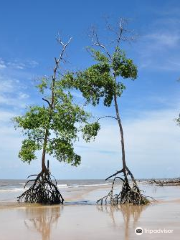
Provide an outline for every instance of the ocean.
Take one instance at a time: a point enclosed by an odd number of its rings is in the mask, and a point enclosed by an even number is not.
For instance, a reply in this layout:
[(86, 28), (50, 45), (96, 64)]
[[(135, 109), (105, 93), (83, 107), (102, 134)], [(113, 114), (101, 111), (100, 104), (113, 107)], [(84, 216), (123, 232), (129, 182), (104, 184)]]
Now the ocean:
[[(29, 186), (32, 184), (27, 184), (26, 188), (24, 188), (26, 181), (27, 180), (18, 180), (6, 179), (4, 180), (0, 180), (0, 202), (12, 202), (16, 201), (17, 197), (22, 194), (22, 192), (29, 188)], [(91, 180), (84, 179), (86, 180), (57, 180), (57, 185), (59, 190), (65, 192), (75, 191), (77, 189), (82, 189), (87, 188), (87, 189), (91, 187), (98, 188), (106, 186), (111, 186), (111, 181), (106, 181), (102, 179), (101, 180), (93, 179), (89, 179)]]
[[(76, 203), (85, 201), (88, 202), (95, 203), (97, 199), (98, 199), (107, 194), (110, 190), (112, 181), (110, 180), (106, 181), (103, 179), (86, 179), (82, 180), (57, 180), (57, 185), (61, 193), (67, 202), (76, 201)], [(145, 181), (140, 181), (142, 182), (138, 182), (139, 187), (142, 191), (144, 195), (152, 197), (158, 200), (171, 200), (180, 199), (180, 186), (166, 186), (162, 187), (151, 184), (149, 184)], [(0, 202), (16, 202), (18, 196), (20, 196), (23, 192), (29, 188), (30, 184), (28, 184), (25, 189), (24, 186), (27, 180), (17, 180), (8, 179), (4, 180), (0, 180)], [(117, 182), (119, 183), (115, 185), (114, 189), (116, 193), (120, 193), (122, 183)]]

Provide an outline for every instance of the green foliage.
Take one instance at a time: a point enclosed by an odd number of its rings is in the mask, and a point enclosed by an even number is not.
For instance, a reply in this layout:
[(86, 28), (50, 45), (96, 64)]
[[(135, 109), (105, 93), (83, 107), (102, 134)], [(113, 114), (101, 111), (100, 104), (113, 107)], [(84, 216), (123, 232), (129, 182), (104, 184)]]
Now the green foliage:
[(110, 107), (115, 94), (120, 97), (125, 89), (125, 85), (120, 81), (119, 77), (122, 77), (123, 79), (130, 78), (133, 80), (137, 78), (137, 69), (132, 60), (127, 58), (124, 52), (123, 52), (117, 47), (115, 51), (112, 55), (111, 60), (104, 54), (94, 49), (90, 48), (92, 55), (97, 62), (98, 63), (91, 66), (83, 71), (79, 71), (75, 73), (68, 72), (63, 79), (62, 83), (65, 88), (75, 88), (81, 91), (83, 96), (87, 101), (88, 103), (92, 103), (94, 106), (98, 104), (101, 98), (102, 98), (105, 106)]
[(108, 57), (107, 57), (102, 53), (101, 52), (94, 49), (90, 47), (86, 48), (89, 50), (92, 55), (93, 58), (97, 61), (103, 63), (107, 63), (108, 65), (109, 61)]
[(48, 116), (47, 112), (47, 108), (38, 106), (31, 106), (33, 107), (29, 107), (29, 109), (25, 114), (24, 116), (15, 117), (14, 119), (17, 124), (18, 127), (22, 127), (24, 130), (28, 130), (40, 128), (45, 128), (48, 124), (49, 117)]
[(88, 142), (90, 141), (93, 136), (95, 138), (96, 137), (98, 132), (100, 129), (100, 124), (97, 122), (94, 123), (85, 125), (85, 127), (83, 129), (83, 138)]
[(94, 105), (99, 104), (100, 97), (104, 97), (104, 103), (106, 106), (110, 106), (109, 105), (112, 100), (114, 87), (115, 87), (113, 80), (113, 79), (110, 74), (110, 70), (108, 64), (97, 64), (92, 66), (83, 72), (78, 72), (77, 75), (77, 81), (78, 85), (77, 87), (82, 93), (88, 102), (90, 102)]
[[(32, 160), (36, 159), (36, 151), (41, 150), (44, 148), (47, 154), (51, 155), (61, 162), (65, 162), (75, 166), (79, 165), (81, 161), (81, 157), (74, 152), (73, 144), (78, 138), (80, 130), (87, 124), (89, 119), (90, 119), (91, 115), (82, 108), (73, 102), (73, 96), (68, 92), (64, 92), (60, 79), (55, 83), (54, 90), (54, 102), (53, 107), (46, 102), (45, 101), (43, 106), (30, 106), (27, 111), (23, 116), (19, 116), (14, 118), (15, 126), (17, 128), (21, 128), (26, 138), (22, 143), (22, 146), (19, 155), (22, 161), (30, 163)], [(45, 94), (45, 90), (49, 90), (44, 83), (44, 79), (42, 79), (42, 83), (37, 86), (39, 90), (43, 95), (44, 98), (48, 99), (49, 103), (51, 103), (51, 97), (44, 96)], [(95, 132), (91, 133), (90, 131), (88, 141), (95, 136)], [(45, 135), (47, 135), (47, 140), (45, 143)]]
[(104, 97), (104, 104), (109, 107), (111, 103), (113, 98), (113, 94), (115, 90), (116, 85), (110, 73), (110, 69), (108, 65), (108, 64), (103, 63), (105, 64), (98, 64), (94, 65), (82, 72), (77, 72), (76, 75), (69, 73), (65, 76), (62, 82), (64, 86), (64, 87), (71, 88), (73, 87), (80, 90), (81, 91), (83, 96), (87, 101), (88, 103), (92, 103), (94, 106), (98, 104), (99, 104), (100, 98)]
[(59, 161), (61, 162), (65, 162), (70, 164), (74, 166), (75, 166), (79, 165), (81, 161), (81, 157), (78, 155), (74, 153), (74, 151), (73, 144), (69, 141), (67, 139), (59, 138), (55, 138), (51, 140), (50, 140), (48, 144), (47, 152), (54, 157)]
[(25, 140), (23, 140), (21, 149), (18, 156), (22, 159), (22, 161), (30, 163), (32, 161), (30, 160), (36, 159), (35, 152), (37, 149), (38, 151), (40, 146), (38, 144), (37, 145), (35, 141), (28, 139)]
[(37, 86), (38, 89), (39, 87), (39, 90), (43, 95), (45, 90), (46, 89), (48, 88), (48, 83), (49, 81), (47, 77), (43, 77), (40, 81), (40, 82)]
[(137, 75), (137, 69), (135, 65), (134, 65), (132, 60), (131, 59), (127, 59), (125, 53), (123, 51), (122, 52), (118, 46), (112, 57), (112, 66), (111, 64), (114, 74), (115, 77), (122, 76), (120, 77), (127, 78), (136, 79)]

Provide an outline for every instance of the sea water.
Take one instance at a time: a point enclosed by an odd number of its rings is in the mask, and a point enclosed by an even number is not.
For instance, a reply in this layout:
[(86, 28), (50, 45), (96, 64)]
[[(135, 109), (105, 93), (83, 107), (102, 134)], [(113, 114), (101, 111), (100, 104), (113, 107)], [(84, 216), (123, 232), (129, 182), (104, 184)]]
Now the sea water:
[[(102, 179), (92, 179), (90, 180), (58, 180), (57, 185), (61, 193), (67, 193), (70, 195), (75, 192), (79, 191), (84, 192), (86, 192), (86, 197), (87, 201), (95, 201), (101, 197), (107, 194), (111, 189), (112, 180), (106, 181)], [(155, 184), (148, 184), (146, 180), (138, 182), (138, 185), (144, 195), (152, 197), (157, 200), (166, 200), (164, 201), (171, 200), (180, 199), (180, 186), (164, 186), (164, 187), (153, 185)], [(16, 202), (18, 197), (26, 190), (30, 187), (30, 183), (24, 188), (26, 180), (11, 180), (0, 180), (0, 202)], [(119, 193), (122, 187), (122, 183), (117, 183), (114, 188), (114, 193)]]
[[(12, 202), (16, 201), (18, 196), (20, 195), (32, 185), (30, 183), (24, 188), (26, 181), (27, 180), (17, 180), (7, 179), (5, 180), (0, 180), (0, 202)], [(57, 180), (57, 186), (60, 191), (69, 191), (67, 192), (73, 191), (77, 189), (87, 188), (91, 187), (98, 188), (102, 186), (110, 186), (111, 184), (111, 182), (106, 182), (103, 180), (94, 180), (90, 179), (92, 180)]]

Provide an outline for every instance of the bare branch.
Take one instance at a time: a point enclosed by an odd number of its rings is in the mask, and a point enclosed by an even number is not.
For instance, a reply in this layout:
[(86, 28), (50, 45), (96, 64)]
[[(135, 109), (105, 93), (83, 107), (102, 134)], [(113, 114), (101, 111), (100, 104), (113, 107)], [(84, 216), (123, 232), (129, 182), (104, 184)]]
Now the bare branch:
[(105, 45), (100, 42), (99, 37), (97, 33), (97, 31), (94, 26), (93, 28), (92, 26), (91, 31), (91, 36), (93, 45), (99, 47), (103, 49), (111, 61), (112, 59), (111, 54), (110, 54)]
[[(125, 41), (127, 42), (131, 42), (135, 40), (137, 36), (134, 32), (135, 31), (127, 29), (126, 25), (128, 24), (129, 20), (130, 19), (124, 18), (120, 18), (118, 22), (117, 23), (116, 27), (113, 27), (109, 22), (109, 18), (107, 18), (105, 19), (106, 25), (106, 27), (108, 31), (113, 33), (115, 35), (115, 39), (111, 42), (114, 44), (115, 44), (115, 48), (117, 49), (121, 42)], [(115, 51), (117, 51), (116, 49)]]
[(59, 36), (56, 38), (58, 42), (62, 47), (62, 49), (58, 58), (55, 58), (55, 65), (52, 77), (52, 93), (51, 108), (55, 107), (54, 106), (54, 101), (55, 95), (54, 90), (56, 77), (58, 68), (59, 68), (60, 61), (63, 60), (63, 56), (67, 47), (70, 43), (72, 39), (72, 37), (70, 37), (67, 43), (63, 43), (60, 37)]
[(109, 22), (109, 17), (105, 17), (104, 20), (105, 18), (105, 22), (107, 30), (111, 32), (116, 33), (115, 29), (114, 28)]
[(41, 99), (48, 103), (49, 107), (51, 107), (51, 104), (47, 99), (43, 98)]
[(30, 175), (26, 178), (29, 178), (33, 176), (38, 176), (38, 174), (32, 174), (34, 175)]
[(113, 116), (104, 116), (97, 119), (97, 121), (98, 121), (104, 118), (112, 118), (116, 120), (117, 120), (117, 118)]
[(25, 183), (24, 188), (26, 187), (29, 182), (34, 182), (35, 180), (36, 179), (32, 179), (30, 180), (29, 180)]
[(123, 38), (123, 32), (125, 31), (124, 26), (125, 21), (122, 17), (119, 22), (119, 29), (117, 39), (117, 43), (118, 47), (121, 40), (122, 39), (123, 41), (122, 36)]
[(126, 167), (128, 173), (131, 177), (134, 183), (136, 184), (136, 181), (133, 175), (127, 166)]
[(133, 30), (128, 30), (126, 27), (126, 26), (128, 23), (129, 22), (128, 19), (122, 18), (121, 17), (118, 24), (118, 28), (116, 33), (117, 37), (116, 42), (117, 42), (117, 46), (115, 47), (119, 46), (119, 45), (121, 41), (125, 41), (130, 42), (135, 40), (136, 39), (136, 35), (135, 35)]
[(57, 39), (58, 43), (62, 46), (62, 50), (59, 56), (59, 58), (55, 58), (55, 62), (54, 73), (52, 77), (53, 80), (57, 79), (56, 78), (56, 74), (58, 67), (59, 69), (59, 64), (62, 59), (63, 61), (63, 56), (67, 47), (70, 43), (72, 39), (72, 38), (71, 36), (66, 44), (62, 42), (61, 38), (59, 37), (57, 37)]
[(120, 173), (124, 172), (124, 169), (122, 169), (118, 171), (107, 178), (104, 180), (106, 181), (111, 178), (115, 176)]
[[(134, 41), (136, 38), (136, 34), (135, 36), (134, 31), (131, 31), (126, 28), (127, 22), (128, 24), (128, 19), (122, 18), (121, 17), (118, 23), (117, 22), (117, 27), (112, 27), (107, 18), (105, 20), (106, 24), (106, 28), (115, 35), (115, 40), (112, 41), (113, 44), (115, 48), (115, 50), (116, 52), (121, 42), (125, 41), (130, 42)], [(90, 35), (93, 45), (97, 47), (102, 48), (103, 50), (110, 60), (111, 61), (112, 61), (112, 57), (110, 53), (110, 52), (105, 44), (103, 44), (99, 38), (99, 36), (97, 30), (95, 26), (92, 26), (90, 30)]]
[(60, 60), (63, 60), (63, 56), (67, 46), (69, 45), (72, 39), (72, 37), (70, 37), (67, 43), (63, 43), (59, 35), (56, 39), (58, 43), (62, 46), (62, 50), (58, 59), (55, 60), (56, 66), (59, 64)]

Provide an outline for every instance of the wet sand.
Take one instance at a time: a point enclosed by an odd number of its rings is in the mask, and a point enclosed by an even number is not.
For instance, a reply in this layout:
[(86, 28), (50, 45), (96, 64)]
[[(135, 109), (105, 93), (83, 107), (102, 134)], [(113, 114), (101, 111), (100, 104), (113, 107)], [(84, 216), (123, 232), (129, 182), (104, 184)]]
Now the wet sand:
[[(73, 192), (64, 192), (68, 200), (64, 206), (41, 206), (37, 204), (33, 204), (1, 203), (0, 206), (0, 240), (76, 240), (121, 240), (141, 239), (145, 240), (152, 239), (165, 239), (180, 240), (180, 202), (179, 198), (167, 199), (162, 199), (147, 206), (132, 206), (126, 205), (116, 208), (109, 206), (96, 206), (91, 200), (91, 205), (80, 203), (86, 203), (85, 200), (90, 199), (92, 200), (107, 190), (106, 188), (97, 189), (93, 188), (87, 190), (81, 189)], [(135, 229), (140, 226), (144, 231), (141, 236), (135, 234)], [(162, 233), (166, 231), (170, 233)], [(168, 191), (171, 191), (171, 186)], [(152, 233), (153, 230), (157, 233)], [(164, 191), (162, 188), (160, 191)]]
[[(35, 239), (48, 240), (56, 240), (60, 239), (67, 240), (109, 240), (111, 239), (116, 240), (123, 239), (127, 240), (132, 239), (159, 239), (171, 239), (178, 240), (180, 235), (180, 203), (169, 202), (165, 203), (152, 204), (148, 206), (142, 207), (127, 206), (127, 205), (115, 208), (108, 206), (83, 205), (51, 206), (53, 207), (36, 205), (30, 206), (17, 206), (13, 208), (4, 208), (0, 210), (0, 240), (31, 240)], [(172, 233), (145, 233), (146, 230), (160, 230), (158, 229), (164, 230), (164, 229), (172, 231)], [(137, 226), (143, 228), (144, 232), (140, 237), (134, 233)]]

